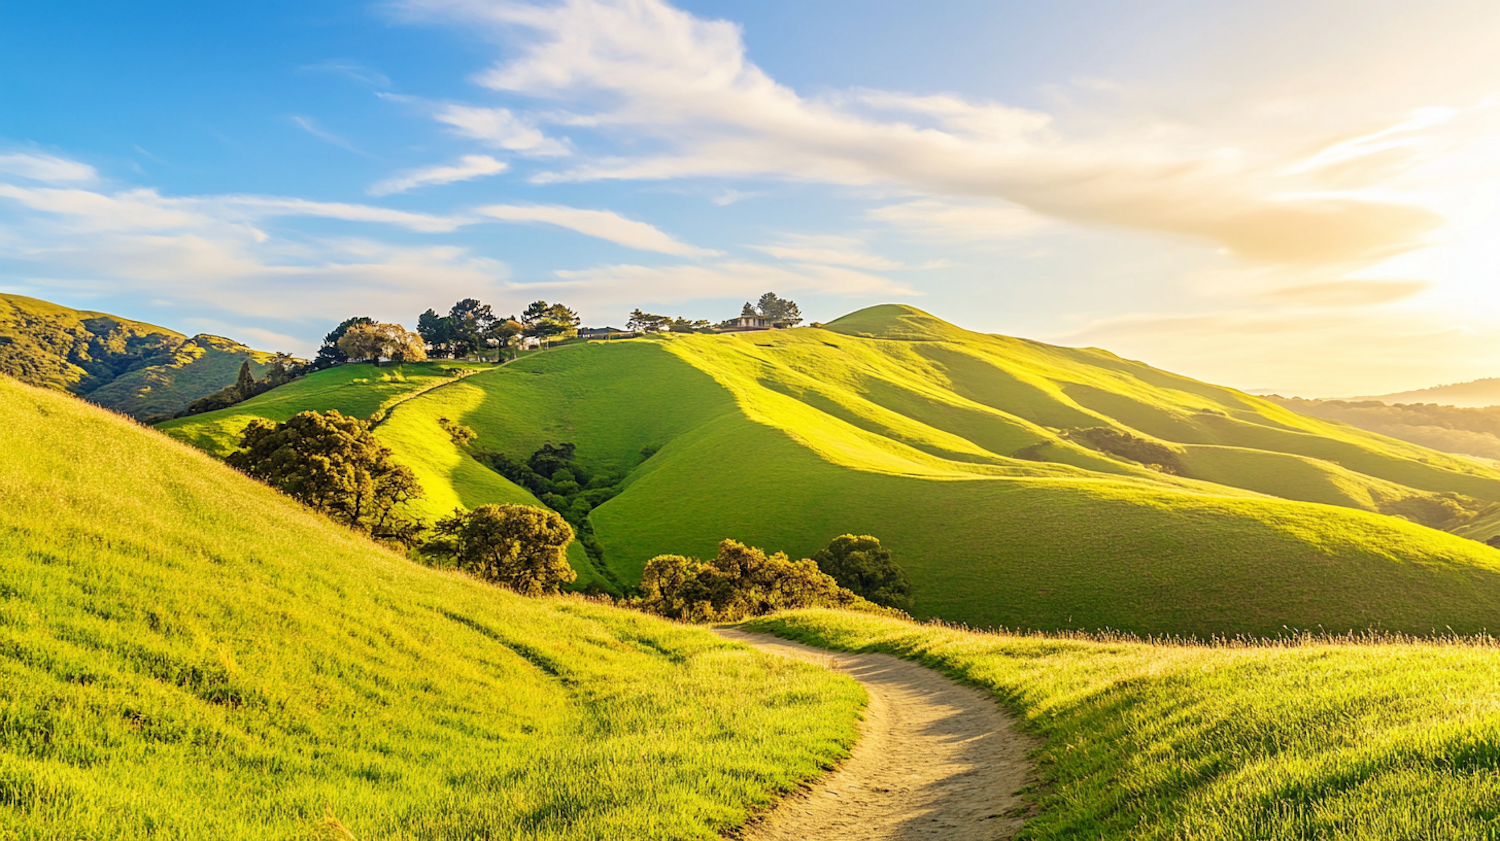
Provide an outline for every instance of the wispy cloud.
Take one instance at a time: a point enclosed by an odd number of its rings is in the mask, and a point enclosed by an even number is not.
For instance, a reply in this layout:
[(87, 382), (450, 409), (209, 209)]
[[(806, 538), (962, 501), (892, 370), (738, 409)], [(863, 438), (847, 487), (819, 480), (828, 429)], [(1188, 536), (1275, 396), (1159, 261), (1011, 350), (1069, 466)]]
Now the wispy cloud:
[(50, 155), (25, 153), (0, 154), (0, 172), (32, 180), (46, 182), (91, 182), (97, 180), (97, 173), (93, 167), (79, 162)]
[(554, 205), (495, 205), (478, 208), (476, 212), (484, 216), (506, 222), (535, 223), (554, 225), (631, 248), (687, 257), (715, 256), (721, 252), (695, 247), (679, 241), (650, 224), (629, 219), (610, 211), (584, 209)]
[(1340, 308), (1374, 306), (1406, 300), (1435, 286), (1431, 280), (1347, 280), (1310, 283), (1275, 289), (1263, 293), (1263, 297), (1270, 300), (1305, 307)]
[(910, 268), (901, 263), (871, 252), (864, 240), (844, 236), (787, 234), (777, 243), (747, 246), (781, 260), (793, 262), (834, 265), (841, 265), (873, 270), (896, 270)]
[(530, 294), (583, 295), (596, 307), (617, 307), (638, 306), (644, 301), (666, 304), (725, 297), (753, 299), (769, 288), (784, 294), (807, 292), (836, 295), (905, 297), (920, 294), (914, 290), (882, 276), (844, 267), (807, 265), (784, 266), (738, 261), (727, 261), (713, 264), (691, 264), (661, 267), (629, 264), (604, 266), (578, 271), (557, 271), (558, 280), (514, 285)]
[(486, 155), (465, 155), (455, 164), (409, 170), (378, 182), (368, 189), (370, 195), (381, 196), (404, 192), (422, 186), (440, 185), (476, 179), (505, 172), (509, 165)]
[[(1364, 265), (1422, 246), (1444, 219), (1424, 207), (1352, 193), (1329, 194), (1324, 165), (1298, 169), (1299, 158), (1270, 147), (1260, 154), (1230, 147), (1219, 138), (1164, 124), (1143, 126), (1135, 119), (1083, 135), (1064, 132), (1049, 113), (957, 96), (862, 90), (809, 98), (779, 83), (748, 59), (738, 26), (726, 21), (705, 20), (657, 0), (569, 0), (544, 6), (520, 2), (486, 3), (451, 0), (405, 0), (405, 8), (507, 32), (527, 28), (537, 36), (475, 78), (493, 90), (564, 102), (572, 109), (554, 120), (632, 142), (627, 155), (579, 158), (576, 164), (536, 176), (538, 182), (699, 177), (763, 177), (856, 186), (893, 185), (935, 201), (997, 200), (1058, 220), (1190, 236), (1216, 243), (1247, 261), (1301, 266)], [(1414, 146), (1386, 147), (1385, 154), (1401, 154)]]
[(974, 201), (962, 202), (921, 199), (870, 209), (866, 214), (866, 218), (891, 225), (917, 238), (940, 243), (994, 243), (1031, 235), (1045, 230), (1050, 224), (1046, 218), (1024, 208), (1001, 202)]
[(291, 119), (293, 123), (311, 135), (327, 143), (365, 157), (374, 157), (361, 149), (345, 138), (325, 130), (311, 117), (296, 115), (292, 115)]
[(391, 81), (386, 75), (357, 62), (344, 59), (331, 59), (316, 64), (304, 65), (298, 68), (298, 73), (323, 73), (337, 75), (366, 84), (382, 87), (390, 87)]
[(434, 114), (435, 119), (450, 126), (461, 136), (480, 140), (488, 145), (536, 157), (568, 156), (571, 151), (565, 142), (547, 136), (532, 124), (505, 108), (487, 108), (448, 104), (438, 108)]

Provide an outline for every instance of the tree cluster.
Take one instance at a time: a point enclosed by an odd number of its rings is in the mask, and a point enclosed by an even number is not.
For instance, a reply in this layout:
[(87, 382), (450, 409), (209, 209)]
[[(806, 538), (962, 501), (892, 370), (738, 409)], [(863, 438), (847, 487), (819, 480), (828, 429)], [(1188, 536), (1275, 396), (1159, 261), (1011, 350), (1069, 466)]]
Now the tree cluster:
[(541, 299), (529, 305), (522, 313), (520, 321), (524, 328), (524, 335), (545, 342), (549, 342), (555, 339), (564, 339), (576, 336), (581, 320), (575, 311), (560, 303), (551, 304)]
[(879, 540), (873, 536), (845, 534), (835, 538), (828, 546), (813, 555), (812, 559), (821, 571), (829, 575), (841, 586), (877, 605), (910, 612), (913, 605), (912, 582), (902, 569), (894, 563), (890, 551), (882, 547)]
[(592, 510), (618, 494), (624, 475), (612, 470), (593, 470), (576, 460), (574, 443), (556, 445), (546, 443), (524, 461), (518, 461), (498, 452), (479, 450), (473, 453), (476, 459), (511, 481), (531, 491), (539, 500), (558, 513), (575, 528), (580, 543), (595, 562), (602, 561), (603, 547), (594, 534), (589, 515)]
[(471, 512), (459, 510), (437, 522), (433, 529), (435, 537), (422, 546), (424, 552), (446, 558), (457, 567), (487, 580), (532, 596), (558, 592), (561, 585), (576, 580), (577, 575), (566, 560), (566, 548), (574, 536), (573, 529), (555, 512), (524, 505), (485, 505)]
[(409, 362), (421, 362), (427, 359), (425, 344), (419, 334), (407, 330), (399, 324), (377, 323), (350, 325), (336, 343), (337, 347), (347, 360), (368, 359), (378, 368), (381, 358), (387, 358), (398, 364)]
[(266, 374), (259, 380), (255, 380), (248, 358), (243, 361), (234, 384), (192, 402), (174, 417), (186, 417), (231, 406), (290, 382), (308, 372), (312, 368), (309, 364), (278, 351), (267, 366)]
[(403, 516), (405, 505), (423, 494), (411, 470), (393, 461), (391, 451), (376, 440), (366, 422), (332, 411), (324, 412), (306, 411), (280, 424), (260, 419), (252, 421), (242, 434), (241, 449), (227, 457), (227, 462), (241, 471), (276, 488), (316, 510), (378, 539), (413, 546), (424, 527), (421, 521)]
[(640, 585), (640, 607), (649, 612), (676, 619), (700, 622), (730, 622), (783, 610), (812, 607), (874, 607), (856, 594), (842, 587), (810, 559), (791, 561), (781, 552), (768, 557), (762, 550), (731, 540), (723, 540), (717, 556), (708, 562), (676, 555), (661, 555), (647, 562)]
[(712, 328), (712, 323), (705, 319), (691, 320), (681, 317), (672, 317), (647, 313), (639, 309), (633, 310), (627, 323), (627, 328), (633, 331), (650, 333), (657, 332), (669, 332), (682, 333), (703, 332)]
[(762, 295), (756, 304), (746, 302), (742, 309), (741, 317), (762, 317), (775, 324), (794, 326), (803, 321), (798, 305), (794, 301), (778, 297), (774, 292), (767, 292)]
[(325, 336), (312, 364), (313, 370), (323, 370), (349, 361), (349, 355), (339, 347), (339, 342), (349, 330), (357, 326), (377, 324), (372, 318), (361, 316), (347, 319), (342, 322)]
[(1063, 436), (1075, 442), (1110, 455), (1133, 461), (1165, 473), (1183, 476), (1185, 469), (1177, 451), (1165, 445), (1109, 427), (1092, 427), (1064, 432)]
[(419, 316), (417, 331), (431, 348), (430, 354), (437, 357), (466, 358), (491, 346), (497, 347), (502, 354), (522, 332), (522, 326), (513, 318), (503, 318), (495, 315), (491, 306), (471, 297), (456, 303), (444, 317), (430, 308)]

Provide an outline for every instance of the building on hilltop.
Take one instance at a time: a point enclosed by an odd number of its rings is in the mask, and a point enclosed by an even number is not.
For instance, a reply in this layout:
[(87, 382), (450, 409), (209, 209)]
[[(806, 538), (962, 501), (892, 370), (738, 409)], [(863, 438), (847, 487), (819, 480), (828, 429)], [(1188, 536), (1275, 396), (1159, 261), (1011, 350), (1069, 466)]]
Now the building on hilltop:
[(722, 333), (758, 331), (789, 328), (791, 324), (761, 316), (743, 315), (734, 319), (725, 321), (716, 328), (716, 332)]

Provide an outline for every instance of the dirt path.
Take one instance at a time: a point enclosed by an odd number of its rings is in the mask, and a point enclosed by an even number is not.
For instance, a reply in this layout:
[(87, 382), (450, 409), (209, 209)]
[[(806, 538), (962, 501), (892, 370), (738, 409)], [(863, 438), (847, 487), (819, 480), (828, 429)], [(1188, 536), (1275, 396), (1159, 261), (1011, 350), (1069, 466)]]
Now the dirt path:
[(831, 652), (772, 637), (730, 629), (717, 630), (723, 637), (767, 651), (829, 666), (862, 682), (871, 700), (850, 759), (802, 792), (789, 796), (741, 831), (744, 841), (814, 841), (896, 839), (945, 839), (949, 841), (990, 841), (1010, 838), (1023, 823), (1016, 815), (1022, 805), (1015, 792), (1023, 786), (1032, 767), (1025, 755), (1035, 742), (1017, 731), (992, 698), (977, 689), (963, 686), (925, 667), (888, 655)]

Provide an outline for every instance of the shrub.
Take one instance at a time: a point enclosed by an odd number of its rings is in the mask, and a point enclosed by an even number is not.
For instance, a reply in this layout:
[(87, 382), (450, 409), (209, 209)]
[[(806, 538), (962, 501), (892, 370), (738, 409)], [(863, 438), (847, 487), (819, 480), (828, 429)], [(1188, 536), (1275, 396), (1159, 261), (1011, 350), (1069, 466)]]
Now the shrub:
[(845, 534), (836, 538), (824, 549), (813, 555), (813, 559), (821, 571), (829, 575), (841, 586), (878, 605), (908, 611), (912, 608), (912, 582), (900, 567), (893, 562), (890, 552), (874, 536)]
[(484, 505), (469, 514), (460, 510), (438, 521), (434, 528), (437, 538), (423, 547), (430, 553), (448, 556), (458, 567), (490, 581), (505, 585), (528, 596), (557, 592), (563, 584), (576, 580), (576, 574), (566, 561), (566, 548), (575, 536), (572, 528), (556, 513), (530, 505)]
[(647, 562), (640, 585), (641, 595), (640, 606), (647, 611), (671, 618), (702, 622), (733, 621), (783, 610), (811, 607), (858, 607), (869, 603), (842, 587), (811, 560), (790, 561), (783, 552), (767, 557), (762, 550), (730, 540), (721, 541), (717, 558), (707, 562), (676, 555), (661, 555)]

